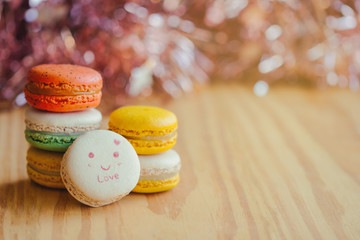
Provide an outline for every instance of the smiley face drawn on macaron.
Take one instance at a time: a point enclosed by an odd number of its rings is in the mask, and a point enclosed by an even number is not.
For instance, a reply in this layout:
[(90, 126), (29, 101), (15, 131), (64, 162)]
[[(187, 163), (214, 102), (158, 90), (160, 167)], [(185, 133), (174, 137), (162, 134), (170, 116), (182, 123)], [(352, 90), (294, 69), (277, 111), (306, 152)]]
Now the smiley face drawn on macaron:
[[(119, 174), (116, 172), (117, 168), (121, 166), (122, 164), (119, 152), (116, 148), (120, 145), (120, 140), (118, 139), (114, 139), (113, 144), (114, 142), (114, 150), (112, 154), (109, 153), (109, 158), (103, 159), (96, 159), (96, 155), (94, 152), (90, 151), (88, 155), (89, 160), (88, 167), (95, 167), (101, 170), (97, 176), (97, 182), (100, 183), (108, 182), (110, 181), (119, 179)], [(108, 171), (111, 169), (113, 171)]]
[[(102, 165), (100, 165), (100, 167), (102, 170), (107, 171), (110, 169), (111, 165), (111, 163), (109, 166), (105, 167)], [(114, 151), (113, 153), (113, 157), (115, 158), (119, 158), (119, 153), (118, 151)], [(91, 159), (95, 157), (95, 154), (93, 152), (89, 152), (88, 157)], [(122, 164), (120, 160), (119, 162), (115, 163), (119, 166)], [(92, 164), (90, 163), (89, 162), (88, 167), (92, 167)]]

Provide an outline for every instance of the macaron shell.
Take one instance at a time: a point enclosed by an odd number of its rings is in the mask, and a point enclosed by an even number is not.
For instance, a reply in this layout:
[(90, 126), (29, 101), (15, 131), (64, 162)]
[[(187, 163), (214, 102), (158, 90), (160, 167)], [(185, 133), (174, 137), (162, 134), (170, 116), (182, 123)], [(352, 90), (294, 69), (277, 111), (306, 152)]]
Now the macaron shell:
[(158, 180), (140, 180), (132, 191), (132, 192), (141, 193), (154, 193), (166, 191), (171, 189), (177, 186), (180, 180), (180, 178), (179, 174), (178, 174), (174, 176), (174, 177), (166, 179)]
[(148, 155), (161, 153), (166, 151), (170, 149), (176, 144), (177, 134), (175, 134), (175, 135), (167, 140), (162, 141), (160, 140), (137, 140), (128, 138), (128, 140), (132, 145), (138, 154)]
[(24, 91), (27, 102), (33, 107), (42, 110), (53, 112), (68, 112), (85, 110), (85, 109), (97, 107), (100, 103), (102, 94), (101, 92), (93, 94), (77, 95), (60, 96), (50, 95), (42, 95), (34, 94), (29, 91), (25, 88)]
[(76, 112), (60, 113), (41, 111), (31, 107), (29, 107), (25, 113), (25, 121), (27, 129), (36, 131), (47, 132), (70, 134), (89, 131), (99, 128), (102, 119), (102, 115), (98, 110), (94, 109), (90, 109)]
[(60, 152), (65, 152), (78, 136), (79, 135), (51, 135), (49, 132), (48, 134), (37, 132), (26, 130), (25, 131), (25, 137), (28, 143), (33, 146), (37, 148), (49, 151)]
[(73, 182), (71, 177), (68, 175), (66, 171), (62, 171), (61, 174), (61, 178), (67, 190), (75, 199), (84, 204), (93, 207), (98, 207), (110, 204), (114, 202), (118, 201), (127, 195), (129, 193), (119, 194), (116, 196), (107, 198), (106, 200), (89, 197), (88, 194), (83, 191), (81, 191), (81, 187), (80, 187)]
[(124, 136), (129, 137), (157, 136), (161, 136), (169, 134), (177, 130), (177, 119), (174, 113), (171, 112), (162, 108), (149, 106), (126, 106), (118, 109), (112, 112), (109, 119), (109, 128), (114, 131)]
[(102, 86), (102, 78), (100, 74), (96, 71), (90, 68), (82, 66), (77, 65), (65, 64), (43, 64), (34, 67), (30, 69), (28, 74), (27, 81), (32, 84), (35, 84), (36, 87), (42, 88), (57, 89), (75, 91), (81, 92), (90, 91), (100, 90)]
[(64, 183), (71, 195), (79, 201), (87, 205), (95, 207), (106, 205), (118, 200), (127, 195), (137, 184), (140, 174), (140, 165), (137, 154), (129, 142), (123, 136), (107, 130), (96, 130), (84, 134), (77, 138), (64, 155), (60, 172)]
[(42, 174), (42, 173), (36, 171), (27, 165), (27, 172), (30, 179), (39, 184), (46, 187), (53, 188), (64, 189), (65, 187), (60, 176)]

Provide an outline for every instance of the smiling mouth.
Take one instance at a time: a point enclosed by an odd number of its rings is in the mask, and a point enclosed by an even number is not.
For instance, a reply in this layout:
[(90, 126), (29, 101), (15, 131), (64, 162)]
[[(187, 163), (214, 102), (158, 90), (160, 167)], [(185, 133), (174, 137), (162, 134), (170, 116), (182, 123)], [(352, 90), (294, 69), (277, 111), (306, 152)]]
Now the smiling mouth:
[(106, 171), (110, 169), (111, 165), (108, 166), (108, 168), (105, 168), (101, 165), (100, 165), (102, 170), (105, 170)]

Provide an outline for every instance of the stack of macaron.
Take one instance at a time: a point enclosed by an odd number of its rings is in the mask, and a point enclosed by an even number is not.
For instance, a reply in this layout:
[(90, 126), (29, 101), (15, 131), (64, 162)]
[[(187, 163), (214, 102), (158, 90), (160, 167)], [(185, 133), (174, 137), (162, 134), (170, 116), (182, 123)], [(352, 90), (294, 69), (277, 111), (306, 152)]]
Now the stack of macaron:
[(99, 105), (101, 98), (102, 78), (100, 74), (94, 70), (86, 67), (66, 64), (46, 64), (34, 67), (30, 70), (27, 79), (28, 82), (24, 90), (27, 101), (32, 107), (28, 108), (25, 114), (25, 122), (26, 126), (25, 137), (31, 146), (28, 151), (27, 156), (27, 168), (29, 177), (34, 181), (41, 185), (54, 188), (65, 188), (60, 175), (60, 168), (62, 159), (64, 153), (77, 137), (85, 133), (99, 128), (101, 123), (102, 115), (95, 107)]
[(113, 111), (110, 116), (109, 123), (109, 130), (113, 131), (123, 136), (131, 143), (139, 157), (140, 163), (140, 177), (138, 182), (132, 192), (143, 193), (152, 193), (165, 191), (174, 188), (180, 181), (179, 173), (181, 166), (181, 161), (177, 152), (171, 149), (175, 145), (177, 137), (177, 119), (174, 113), (158, 107), (144, 106), (125, 106)]
[(106, 205), (119, 200), (131, 192), (146, 193), (154, 193), (168, 190), (176, 186), (179, 182), (179, 174), (181, 163), (179, 155), (171, 148), (175, 145), (177, 137), (177, 118), (172, 112), (158, 107), (142, 106), (128, 106), (117, 109), (110, 115), (109, 130), (98, 130), (102, 117), (101, 113), (94, 108), (100, 103), (101, 95), (102, 79), (100, 74), (93, 70), (82, 66), (46, 64), (34, 67), (29, 72), (25, 89), (25, 95), (28, 102), (31, 106), (25, 113), (25, 121), (26, 125), (25, 136), (31, 146), (28, 150), (27, 157), (27, 168), (29, 177), (41, 185), (53, 188), (66, 188), (73, 197), (84, 204), (95, 207)]

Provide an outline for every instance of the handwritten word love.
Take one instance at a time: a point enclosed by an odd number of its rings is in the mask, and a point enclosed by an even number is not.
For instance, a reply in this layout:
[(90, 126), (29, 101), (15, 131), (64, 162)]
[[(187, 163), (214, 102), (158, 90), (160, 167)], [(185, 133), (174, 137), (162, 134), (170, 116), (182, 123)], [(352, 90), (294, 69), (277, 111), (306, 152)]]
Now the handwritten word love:
[(118, 173), (113, 174), (115, 175), (101, 176), (101, 178), (98, 174), (97, 179), (99, 183), (102, 183), (110, 181), (117, 179), (119, 179), (119, 177)]

